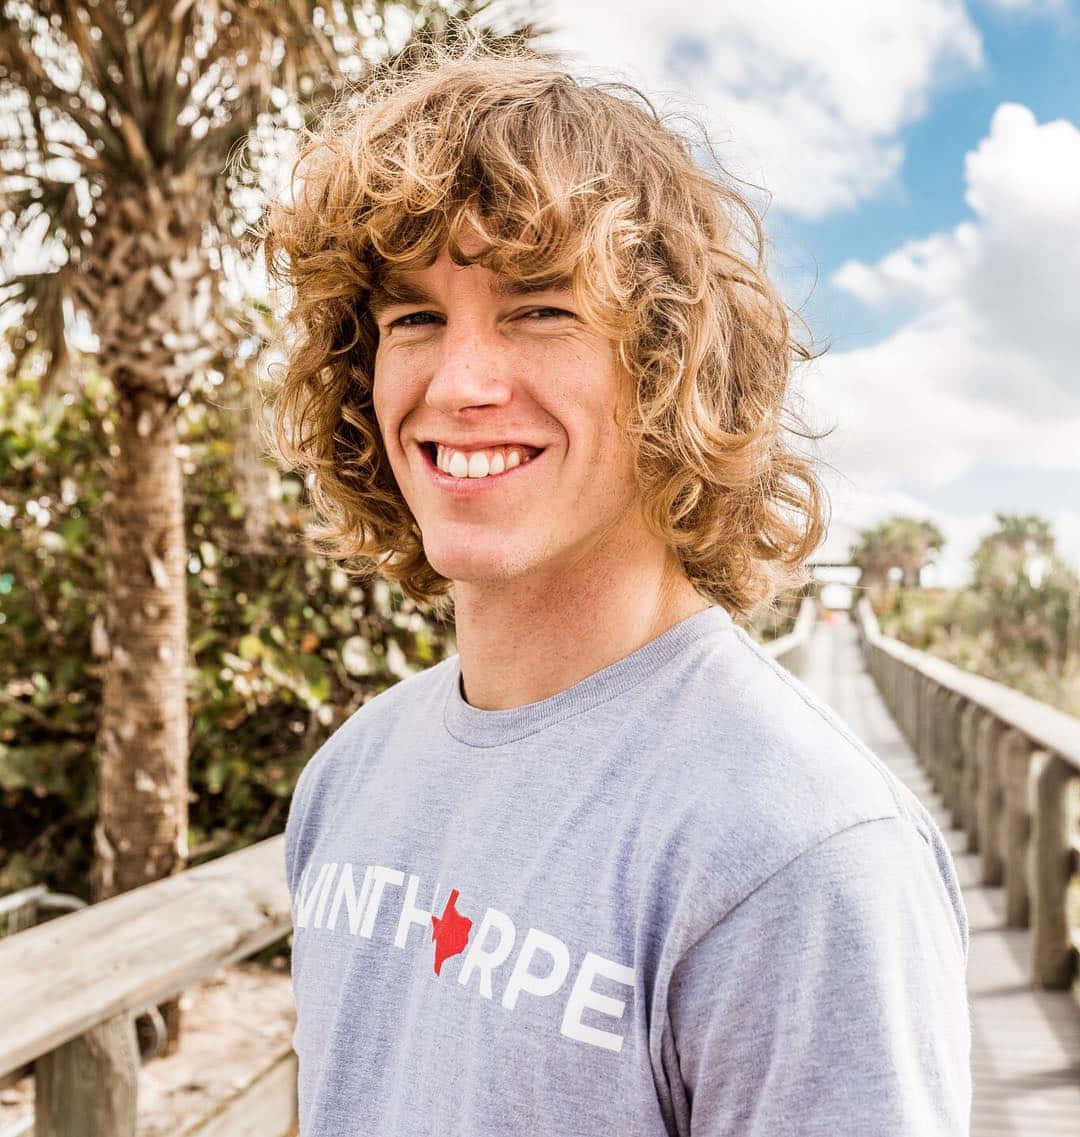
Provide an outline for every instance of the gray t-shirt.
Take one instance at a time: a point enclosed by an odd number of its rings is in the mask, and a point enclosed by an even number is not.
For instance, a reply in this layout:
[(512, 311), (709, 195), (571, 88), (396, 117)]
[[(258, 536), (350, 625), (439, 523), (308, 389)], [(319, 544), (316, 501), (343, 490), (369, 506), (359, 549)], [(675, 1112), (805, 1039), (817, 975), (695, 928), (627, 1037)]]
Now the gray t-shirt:
[(347, 720), (309, 761), (298, 783), (286, 828), (286, 870), (293, 903), (293, 957), (301, 1137), (539, 1137), (664, 1137), (960, 1137), (969, 1133), (970, 1022), (965, 983), (969, 927), (948, 846), (924, 807), (835, 716), (716, 606), (685, 619), (635, 652), (548, 699), (505, 711), (482, 711), (463, 701), (457, 654), (377, 695)]

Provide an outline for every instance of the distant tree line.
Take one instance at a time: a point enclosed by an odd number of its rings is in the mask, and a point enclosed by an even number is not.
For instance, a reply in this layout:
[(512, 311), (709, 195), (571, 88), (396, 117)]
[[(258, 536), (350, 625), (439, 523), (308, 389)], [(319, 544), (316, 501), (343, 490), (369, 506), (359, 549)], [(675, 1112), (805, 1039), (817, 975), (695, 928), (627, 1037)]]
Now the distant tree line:
[(944, 536), (932, 522), (896, 516), (860, 532), (850, 551), (851, 561), (862, 569), (858, 586), (868, 594), (885, 632), (970, 670), (1007, 684), (1072, 714), (1080, 714), (1080, 575), (1058, 552), (1050, 523), (1039, 515), (997, 512), (993, 529), (981, 538), (971, 557), (970, 583), (959, 589), (919, 588), (922, 570), (934, 562), (944, 546)]

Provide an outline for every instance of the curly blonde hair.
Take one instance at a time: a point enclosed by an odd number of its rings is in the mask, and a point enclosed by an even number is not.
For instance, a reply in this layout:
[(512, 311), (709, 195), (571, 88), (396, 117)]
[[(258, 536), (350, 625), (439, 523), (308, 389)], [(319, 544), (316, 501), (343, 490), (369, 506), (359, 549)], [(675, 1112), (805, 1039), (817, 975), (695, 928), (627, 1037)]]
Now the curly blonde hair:
[[(428, 267), (445, 246), (456, 264), (478, 263), (524, 282), (569, 277), (582, 317), (609, 336), (634, 387), (629, 416), (619, 423), (632, 447), (647, 526), (677, 554), (696, 591), (740, 617), (811, 579), (805, 561), (825, 536), (828, 499), (810, 460), (789, 448), (781, 419), (793, 361), (812, 357), (790, 334), (789, 310), (765, 274), (765, 237), (760, 216), (726, 176), (709, 174), (693, 157), (692, 142), (666, 124), (642, 93), (629, 84), (588, 82), (566, 73), (554, 57), (523, 47), (493, 49), (473, 37), (453, 48), (427, 43), (375, 68), (307, 132), (291, 175), (302, 184), (292, 203), (269, 207), (260, 234), (269, 275), (293, 290), (281, 380), (273, 390), (273, 445), (282, 461), (304, 471), (320, 521), (312, 544), (355, 574), (394, 579), (409, 598), (444, 618), (452, 609), (452, 582), (435, 571), (425, 556), (420, 529), (397, 486), (374, 414), (372, 392), (378, 330), (366, 302), (389, 272)], [(480, 236), (482, 246), (466, 257), (460, 243)]]

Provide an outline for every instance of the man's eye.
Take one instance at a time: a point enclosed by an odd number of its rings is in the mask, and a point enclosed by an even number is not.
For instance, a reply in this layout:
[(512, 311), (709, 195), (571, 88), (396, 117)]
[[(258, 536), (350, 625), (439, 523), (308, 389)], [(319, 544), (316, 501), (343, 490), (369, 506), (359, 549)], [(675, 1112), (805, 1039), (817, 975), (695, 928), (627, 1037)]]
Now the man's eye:
[(565, 310), (553, 307), (543, 307), (527, 311), (524, 315), (529, 316), (534, 316), (542, 314), (572, 317), (573, 314)]
[(409, 313), (394, 320), (390, 323), (389, 327), (413, 327), (424, 326), (428, 319), (439, 319), (433, 312), (420, 311), (420, 312)]

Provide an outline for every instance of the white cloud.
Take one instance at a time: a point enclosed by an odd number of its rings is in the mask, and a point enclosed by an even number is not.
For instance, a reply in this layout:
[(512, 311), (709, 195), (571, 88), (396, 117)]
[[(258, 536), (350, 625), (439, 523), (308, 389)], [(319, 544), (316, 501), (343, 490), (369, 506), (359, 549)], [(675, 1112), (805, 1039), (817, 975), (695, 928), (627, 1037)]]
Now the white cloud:
[(984, 6), (1012, 13), (1039, 14), (1064, 13), (1067, 8), (1066, 0), (980, 0)]
[[(966, 199), (977, 218), (950, 231), (905, 244), (873, 265), (850, 260), (833, 275), (832, 282), (870, 306), (914, 305), (916, 317), (882, 344), (837, 358), (840, 371), (855, 363), (893, 381), (914, 365), (934, 376), (939, 395), (977, 399), (981, 410), (991, 407), (1015, 413), (1018, 442), (1028, 426), (1053, 438), (1064, 417), (1080, 418), (1080, 372), (1077, 365), (1076, 330), (1080, 323), (1080, 129), (1063, 119), (1039, 125), (1030, 109), (1005, 103), (994, 113), (989, 134), (965, 159)], [(1072, 460), (1080, 463), (1080, 437), (1074, 437)], [(1027, 451), (1036, 462), (1042, 445)]]
[[(1062, 409), (1061, 399), (1080, 408), (1080, 386), (1077, 382), (1075, 330), (1080, 312), (1077, 296), (1080, 285), (1080, 130), (1065, 119), (1039, 125), (1029, 108), (1003, 103), (993, 117), (990, 133), (966, 158), (967, 201), (978, 219), (946, 233), (907, 243), (872, 266), (852, 260), (841, 267), (832, 280), (867, 305), (882, 308), (894, 303), (914, 303), (922, 309), (939, 312), (952, 305), (954, 332), (963, 323), (966, 343), (984, 346), (991, 356), (1012, 359), (1017, 379), (1035, 364), (1034, 383), (1059, 397), (1039, 400), (1046, 414), (1057, 415)], [(1015, 378), (993, 382), (1000, 368), (991, 366), (990, 375), (979, 379), (979, 392), (1009, 403), (1020, 391)], [(1030, 407), (1025, 393), (1022, 406)]]
[[(826, 425), (838, 424), (822, 451), (861, 490), (881, 494), (891, 485), (944, 486), (978, 464), (1076, 471), (1076, 499), (1080, 508), (1080, 368), (1077, 361), (1076, 330), (1080, 325), (1080, 130), (1064, 120), (1040, 124), (1026, 107), (1003, 103), (993, 116), (988, 136), (965, 158), (966, 199), (976, 217), (950, 231), (907, 243), (872, 265), (852, 260), (834, 274), (832, 282), (871, 307), (886, 309), (897, 304), (912, 312), (908, 321), (876, 345), (825, 357), (804, 375), (806, 391)], [(1080, 565), (1080, 512), (1061, 510), (1051, 515), (1062, 551)]]
[(996, 527), (991, 514), (969, 517), (956, 516), (930, 508), (911, 495), (893, 490), (872, 490), (860, 487), (845, 479), (827, 476), (825, 480), (833, 507), (834, 519), (825, 542), (815, 556), (817, 560), (839, 562), (846, 560), (860, 530), (872, 527), (885, 518), (897, 515), (935, 522), (945, 538), (945, 544), (932, 570), (928, 570), (924, 584), (946, 587), (963, 587), (970, 579), (970, 557), (981, 537)]
[(810, 219), (850, 207), (880, 191), (896, 178), (903, 156), (899, 132), (924, 113), (934, 85), (953, 72), (968, 73), (983, 66), (981, 39), (960, 0), (887, 0), (869, 5), (857, 0), (830, 0), (826, 4), (796, 5), (787, 0), (762, 0), (752, 5), (724, 4), (708, 7), (682, 0), (661, 5), (634, 0), (619, 5), (617, 18), (608, 4), (551, 0), (545, 9), (551, 23), (561, 29), (555, 40), (572, 61), (604, 74), (615, 73), (641, 86), (666, 109), (669, 105), (699, 113), (708, 125), (721, 161), (735, 173), (765, 186), (778, 208)]

